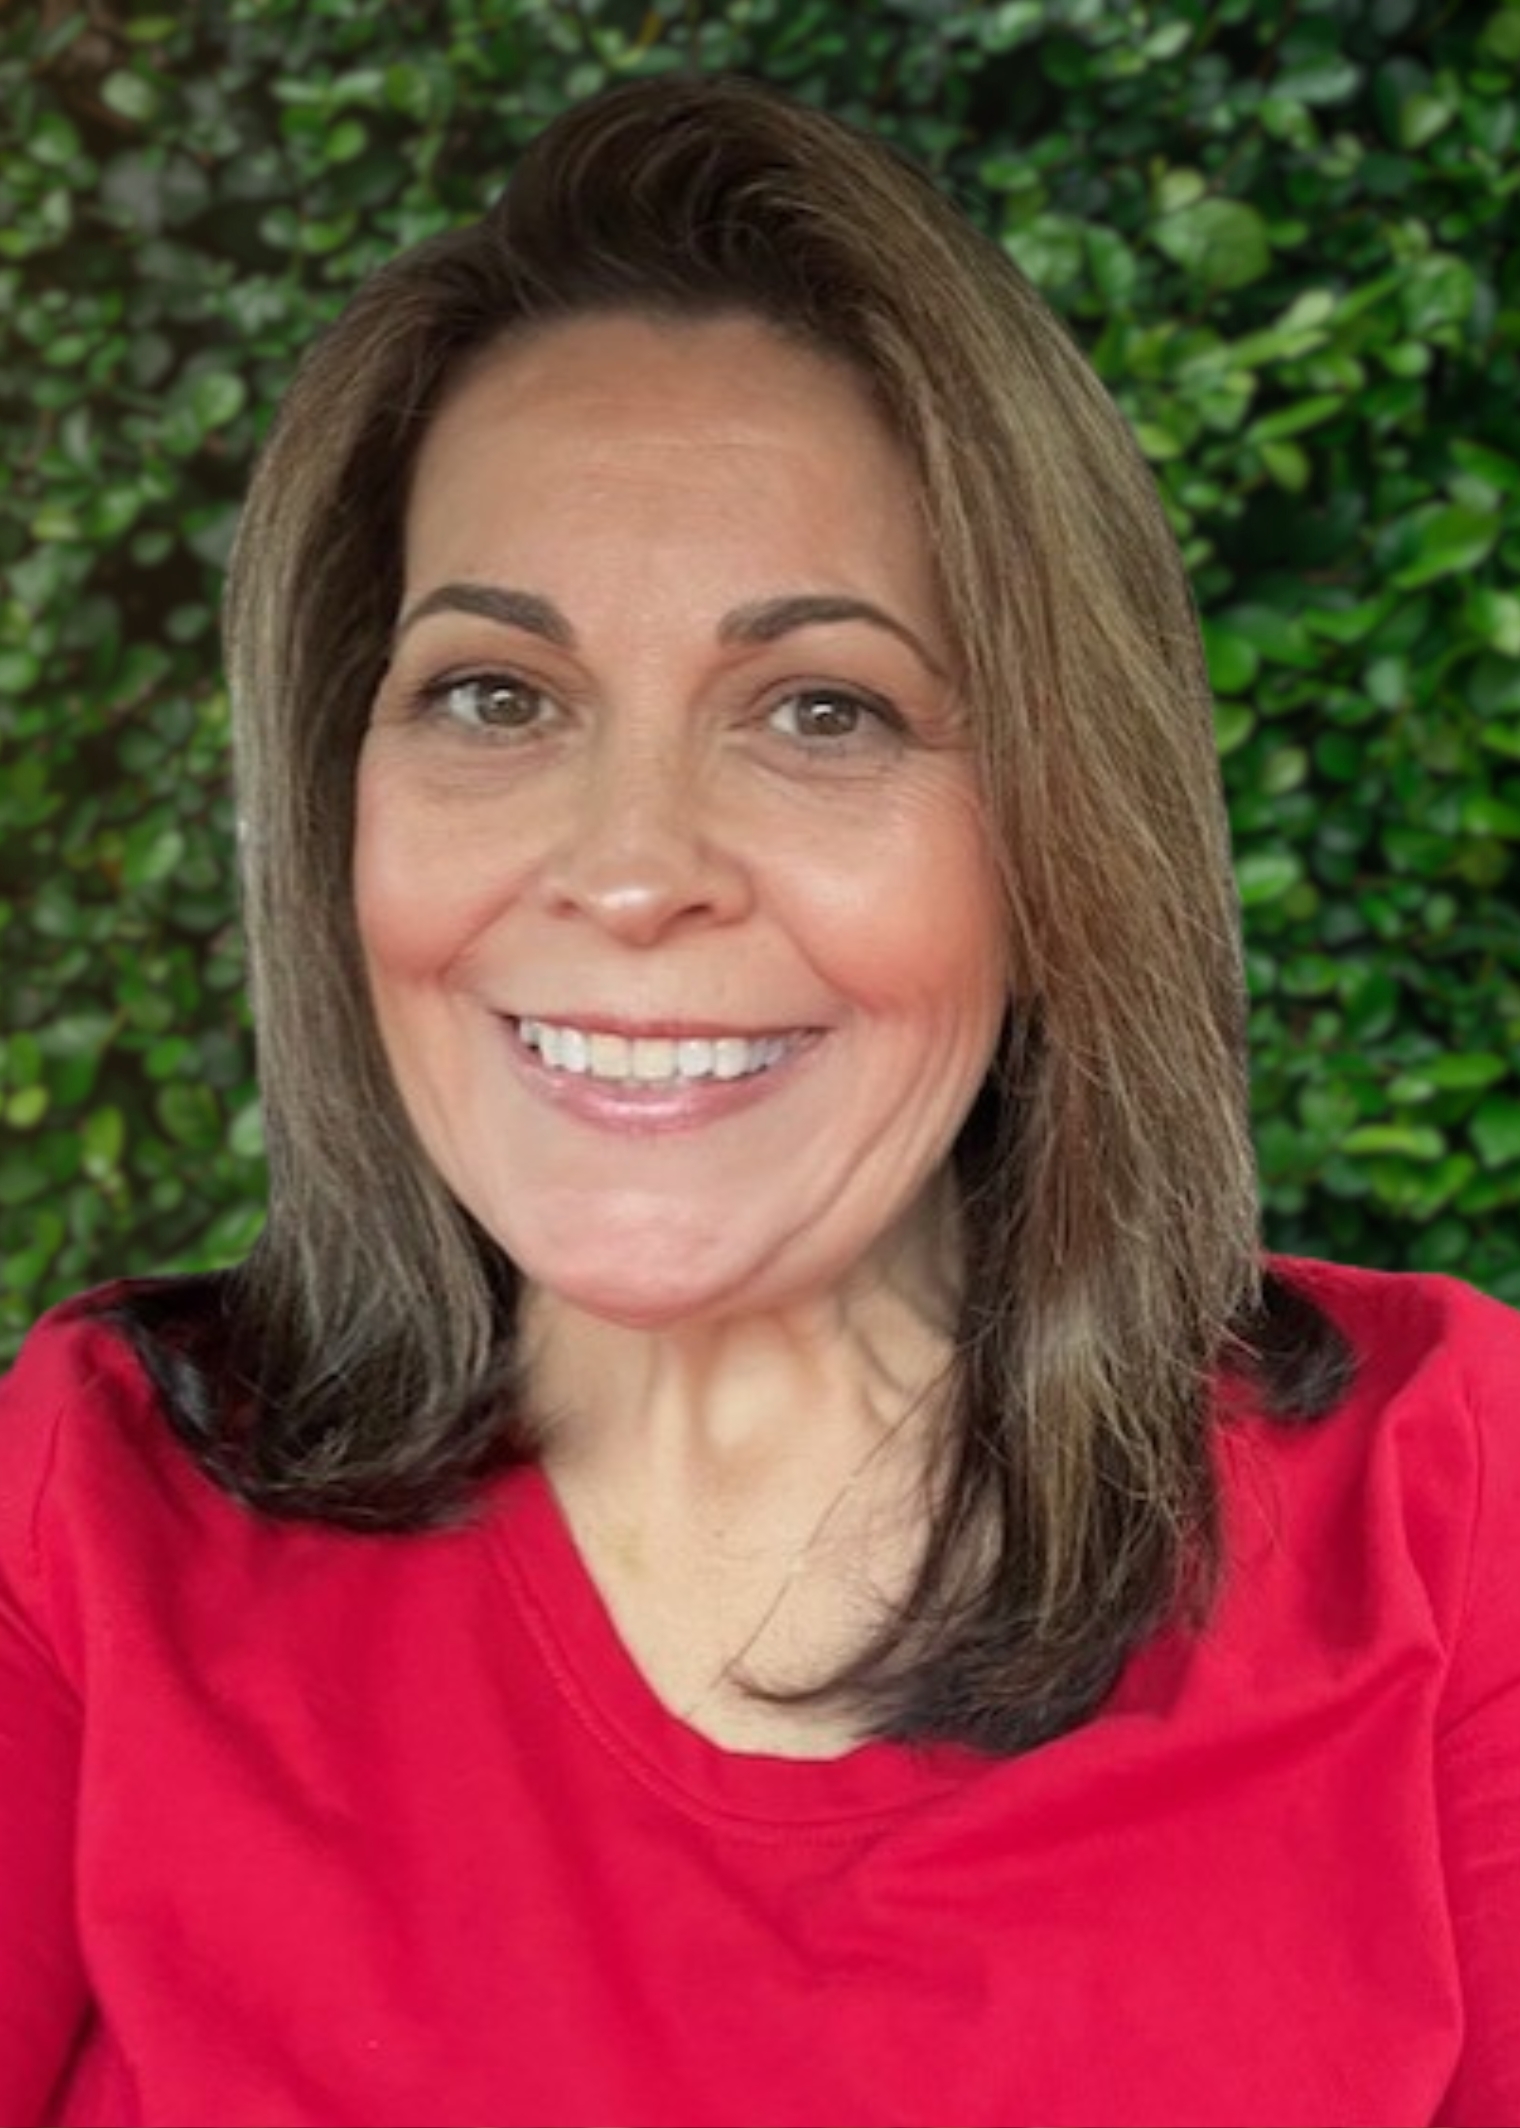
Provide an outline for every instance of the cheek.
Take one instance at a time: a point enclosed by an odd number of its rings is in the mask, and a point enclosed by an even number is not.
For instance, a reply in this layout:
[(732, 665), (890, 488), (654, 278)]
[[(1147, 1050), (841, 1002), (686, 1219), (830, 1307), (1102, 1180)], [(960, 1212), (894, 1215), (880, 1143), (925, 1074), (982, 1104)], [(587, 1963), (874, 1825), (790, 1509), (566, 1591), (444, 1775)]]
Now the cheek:
[(375, 779), (361, 773), (357, 794), (353, 871), (355, 915), (363, 957), (373, 983), (383, 985), (388, 979), (404, 979), (424, 973), (435, 957), (437, 907), (425, 876), (420, 876), (412, 841), (376, 787)]
[(470, 846), (451, 810), (431, 806), (381, 764), (361, 764), (357, 788), (353, 880), (355, 913), (362, 951), (376, 990), (388, 983), (423, 982), (447, 970), (488, 922), (504, 891), (499, 869)]
[(980, 826), (963, 805), (916, 808), (902, 820), (900, 834), (863, 841), (851, 852), (837, 837), (824, 860), (805, 867), (799, 858), (790, 869), (793, 889), (807, 881), (807, 916), (818, 965), (863, 1006), (968, 1023), (973, 1032), (1000, 1024), (1007, 994), (1007, 927), (999, 878)]

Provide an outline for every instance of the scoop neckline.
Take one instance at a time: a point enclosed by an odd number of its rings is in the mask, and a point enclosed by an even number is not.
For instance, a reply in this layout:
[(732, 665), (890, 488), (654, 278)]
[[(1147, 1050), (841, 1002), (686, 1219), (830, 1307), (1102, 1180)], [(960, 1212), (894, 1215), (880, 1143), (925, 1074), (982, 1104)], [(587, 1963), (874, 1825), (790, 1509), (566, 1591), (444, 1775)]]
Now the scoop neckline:
[(491, 1519), (496, 1551), (536, 1647), (561, 1697), (602, 1749), (618, 1760), (628, 1774), (672, 1805), (735, 1833), (764, 1838), (782, 1833), (849, 1836), (871, 1819), (895, 1815), (954, 1789), (995, 1763), (968, 1747), (946, 1744), (913, 1745), (870, 1739), (830, 1758), (799, 1758), (729, 1749), (691, 1727), (661, 1701), (631, 1656), (584, 1561), (544, 1469), (532, 1462), (514, 1470)]

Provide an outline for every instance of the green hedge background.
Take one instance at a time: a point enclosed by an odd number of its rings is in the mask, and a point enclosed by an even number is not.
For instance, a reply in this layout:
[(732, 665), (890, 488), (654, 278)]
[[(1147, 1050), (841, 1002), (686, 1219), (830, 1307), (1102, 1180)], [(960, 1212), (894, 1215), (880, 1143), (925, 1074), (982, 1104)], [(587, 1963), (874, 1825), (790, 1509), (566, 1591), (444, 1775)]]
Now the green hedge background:
[(1520, 247), (1501, 240), (1517, 226), (1520, 7), (1428, 0), (1007, 0), (735, 0), (724, 6), (545, 0), (210, 0), (169, 10), (65, 3), (0, 11), (0, 1348), (48, 1301), (106, 1275), (230, 1260), (258, 1230), (262, 1150), (235, 916), (217, 591), (251, 454), (300, 348), (362, 275), (400, 246), (478, 210), (549, 115), (611, 78), (681, 65), (751, 70), (894, 137), (939, 173), (1070, 318), (1154, 461), (1205, 612), (1250, 948), (1259, 1143), (1273, 1243), (1377, 1264), (1450, 1268), (1520, 1302)]

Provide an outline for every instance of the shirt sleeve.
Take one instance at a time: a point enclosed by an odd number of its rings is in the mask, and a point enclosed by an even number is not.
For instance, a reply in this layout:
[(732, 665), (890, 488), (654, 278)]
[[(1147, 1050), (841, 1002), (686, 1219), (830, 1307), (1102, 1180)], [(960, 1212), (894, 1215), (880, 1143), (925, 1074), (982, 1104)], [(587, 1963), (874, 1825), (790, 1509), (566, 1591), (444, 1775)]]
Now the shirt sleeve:
[(87, 2012), (88, 1998), (74, 1917), (73, 1854), (81, 1724), (77, 1700), (56, 1659), (43, 1619), (42, 1590), (32, 1550), (50, 1420), (52, 1337), (35, 1333), (32, 1351), (0, 1385), (0, 2121), (22, 2128), (41, 2120), (71, 2056)]
[(1460, 2066), (1438, 2117), (1440, 2128), (1511, 2128), (1520, 2123), (1520, 1315), (1483, 1303), (1484, 1322), (1472, 1394), (1480, 1459), (1468, 1589), (1461, 1630), (1454, 1648), (1437, 1751), (1437, 1777), (1449, 1898), (1465, 2004), (1466, 2030)]

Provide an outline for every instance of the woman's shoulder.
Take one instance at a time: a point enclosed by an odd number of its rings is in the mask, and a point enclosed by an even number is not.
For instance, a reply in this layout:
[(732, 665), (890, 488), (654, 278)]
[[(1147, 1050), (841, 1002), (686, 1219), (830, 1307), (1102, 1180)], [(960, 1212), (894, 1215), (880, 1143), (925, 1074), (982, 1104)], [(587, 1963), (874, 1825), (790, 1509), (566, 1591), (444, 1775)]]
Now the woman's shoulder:
[(90, 1543), (128, 1544), (166, 1518), (182, 1522), (186, 1505), (213, 1518), (231, 1506), (204, 1477), (173, 1432), (127, 1328), (132, 1308), (143, 1294), (170, 1290), (170, 1281), (118, 1281), (77, 1295), (49, 1310), (31, 1329), (13, 1365), (0, 1380), (0, 1582), (22, 1601), (41, 1600), (60, 1570), (60, 1557)]
[(1520, 1578), (1512, 1569), (1520, 1539), (1520, 1312), (1453, 1276), (1376, 1271), (1304, 1259), (1274, 1259), (1271, 1268), (1311, 1297), (1343, 1332), (1356, 1358), (1355, 1377), (1338, 1405), (1318, 1420), (1301, 1425), (1249, 1424), (1226, 1451), (1238, 1535), (1247, 1553), (1270, 1521), (1273, 1547), (1281, 1543), (1308, 1565), (1319, 1604), (1375, 1586), (1385, 1614), (1406, 1600), (1430, 1623), (1453, 1662), (1450, 1707), (1514, 1681), (1520, 1637)]
[(1307, 1256), (1275, 1254), (1266, 1259), (1271, 1270), (1310, 1295), (1348, 1326), (1375, 1326), (1381, 1334), (1403, 1340), (1486, 1329), (1501, 1339), (1520, 1334), (1520, 1310), (1454, 1275), (1443, 1272), (1377, 1269)]
[(1302, 1431), (1332, 1439), (1336, 1431), (1467, 1436), (1480, 1454), (1487, 1446), (1520, 1459), (1520, 1311), (1455, 1277), (1421, 1270), (1366, 1270), (1358, 1266), (1279, 1256), (1269, 1262), (1271, 1273), (1311, 1300), (1336, 1326), (1353, 1356), (1348, 1390), (1319, 1423)]
[(1347, 1402), (1371, 1413), (1397, 1399), (1438, 1415), (1459, 1407), (1469, 1419), (1477, 1411), (1520, 1437), (1520, 1311), (1454, 1276), (1416, 1271), (1382, 1271), (1300, 1257), (1273, 1257), (1269, 1268), (1317, 1304), (1346, 1337), (1357, 1363)]
[(131, 1281), (117, 1281), (71, 1297), (48, 1310), (29, 1331), (14, 1363), (0, 1379), (0, 1494), (12, 1501), (29, 1479), (44, 1482), (71, 1435), (81, 1429), (114, 1431), (124, 1421), (136, 1429), (156, 1401), (121, 1324), (119, 1312), (141, 1288)]

